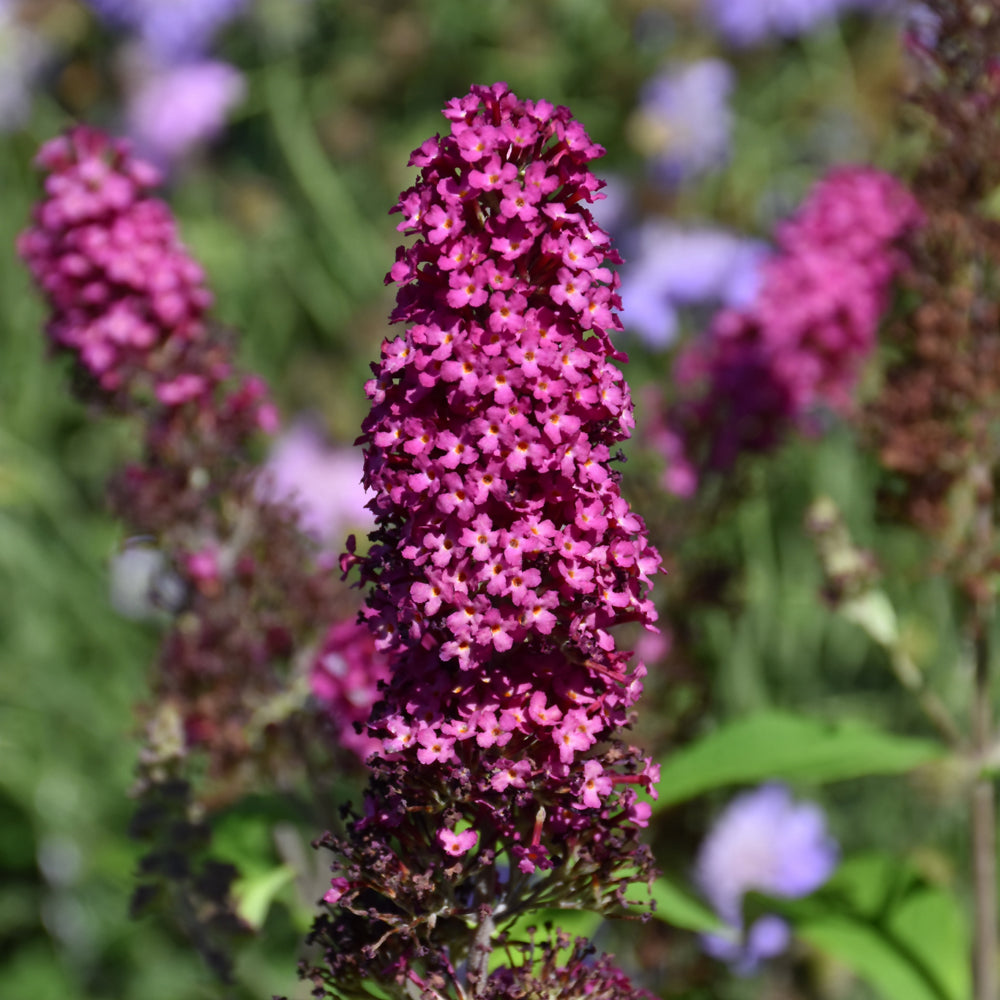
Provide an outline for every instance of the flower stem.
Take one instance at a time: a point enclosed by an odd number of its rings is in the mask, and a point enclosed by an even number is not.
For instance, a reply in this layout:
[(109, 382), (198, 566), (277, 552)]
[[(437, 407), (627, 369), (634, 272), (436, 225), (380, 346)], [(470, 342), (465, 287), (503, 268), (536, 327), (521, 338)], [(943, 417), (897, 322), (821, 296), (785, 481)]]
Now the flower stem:
[[(974, 965), (975, 1000), (995, 1000), (1000, 993), (997, 965), (998, 924), (997, 920), (996, 809), (994, 785), (991, 776), (985, 775), (976, 780), (971, 794), (972, 860), (975, 924)], [(988, 751), (991, 737), (990, 673), (988, 631), (989, 616), (980, 614), (978, 618), (975, 640), (975, 685), (973, 711), (973, 737), (975, 750), (981, 753)]]
[(471, 996), (475, 998), (484, 995), (487, 986), (489, 969), (489, 959), (492, 949), (492, 942), (495, 926), (491, 910), (484, 910), (474, 936), (469, 955), (469, 967), (470, 971), (469, 980), (472, 987)]

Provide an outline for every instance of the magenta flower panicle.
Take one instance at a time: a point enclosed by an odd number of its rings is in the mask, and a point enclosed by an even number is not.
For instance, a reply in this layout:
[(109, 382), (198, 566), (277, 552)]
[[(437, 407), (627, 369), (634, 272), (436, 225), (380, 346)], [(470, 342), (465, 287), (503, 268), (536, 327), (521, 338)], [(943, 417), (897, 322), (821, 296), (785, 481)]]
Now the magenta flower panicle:
[(47, 328), (53, 345), (73, 356), (81, 373), (109, 398), (127, 386), (132, 395), (139, 395), (141, 382), (164, 404), (172, 406), (205, 396), (230, 373), (226, 365), (186, 365), (187, 356), (206, 340), (207, 310), (212, 301), (201, 268), (181, 245), (171, 211), (150, 192), (161, 182), (157, 169), (131, 155), (128, 144), (81, 125), (43, 145), (36, 162), (48, 173), (45, 183), (46, 197), (34, 211), (33, 224), (18, 240), (18, 249), (53, 309)]
[(399, 286), (392, 321), (406, 326), (402, 335), (386, 341), (366, 390), (373, 404), (361, 437), (375, 526), (368, 554), (342, 557), (345, 572), (356, 566), (369, 589), (364, 615), (390, 661), (391, 678), (368, 728), (381, 743), (363, 811), (342, 837), (330, 837), (336, 905), (318, 920), (313, 937), (325, 947), (326, 963), (310, 972), (319, 988), (347, 997), (363, 980), (452, 983), (457, 997), (475, 982), (484, 990), (494, 930), (535, 906), (579, 906), (624, 914), (624, 886), (652, 878), (652, 860), (638, 838), (651, 810), (638, 793), (653, 793), (658, 768), (618, 738), (630, 719), (646, 669), (614, 645), (613, 626), (634, 621), (654, 630), (655, 610), (647, 592), (661, 560), (620, 491), (613, 450), (633, 429), (632, 404), (609, 335), (620, 330), (616, 251), (589, 211), (601, 187), (586, 165), (603, 152), (565, 108), (519, 99), (502, 83), (448, 102), (449, 133), (428, 139), (410, 158), (420, 177), (399, 199), (399, 230), (416, 238), (398, 254), (387, 280)]
[(210, 299), (201, 270), (183, 247), (168, 207), (152, 195), (158, 173), (120, 142), (80, 126), (44, 146), (37, 160), (47, 175), (44, 196), (18, 246), (52, 309), (47, 331), (54, 347), (74, 360), (74, 387), (104, 411), (130, 416), (143, 430), (133, 461), (111, 483), (108, 496), (128, 535), (143, 541), (115, 560), (114, 600), (122, 612), (160, 620), (163, 635), (143, 716), (146, 738), (139, 759), (134, 835), (147, 844), (135, 900), (136, 912), (155, 901), (176, 905), (195, 944), (225, 976), (229, 971), (221, 938), (240, 925), (229, 890), (232, 866), (213, 865), (201, 849), (206, 815), (248, 792), (303, 773), (303, 747), (319, 770), (331, 770), (369, 747), (351, 723), (363, 723), (378, 692), (379, 658), (367, 629), (355, 648), (359, 625), (331, 630), (316, 663), (317, 632), (326, 621), (356, 617), (356, 605), (322, 559), (315, 540), (302, 531), (293, 503), (263, 496), (250, 445), (259, 431), (274, 432), (278, 418), (262, 378), (241, 372), (233, 354), (232, 335), (207, 318)]
[(675, 374), (681, 398), (668, 414), (659, 435), (668, 458), (667, 488), (686, 495), (693, 491), (698, 472), (728, 469), (743, 452), (764, 452), (774, 447), (794, 428), (809, 430), (815, 410), (824, 407), (840, 412), (849, 410), (861, 366), (873, 350), (877, 329), (888, 303), (891, 284), (905, 262), (904, 242), (923, 216), (913, 197), (892, 176), (870, 168), (839, 168), (818, 183), (796, 215), (777, 229), (778, 251), (763, 264), (756, 298), (744, 307), (723, 309), (715, 318), (705, 337), (689, 346), (678, 359)]

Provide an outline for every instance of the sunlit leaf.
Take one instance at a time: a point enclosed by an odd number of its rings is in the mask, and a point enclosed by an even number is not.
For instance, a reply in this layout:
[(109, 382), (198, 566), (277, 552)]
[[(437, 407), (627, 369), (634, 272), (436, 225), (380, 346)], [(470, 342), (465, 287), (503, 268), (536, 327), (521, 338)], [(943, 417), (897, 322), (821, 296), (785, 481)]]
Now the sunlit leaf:
[(899, 774), (944, 756), (946, 750), (932, 741), (892, 735), (861, 721), (822, 722), (770, 710), (725, 725), (662, 761), (658, 800), (653, 808), (660, 809), (727, 785), (752, 783), (770, 779), (815, 782), (828, 782), (863, 776)]

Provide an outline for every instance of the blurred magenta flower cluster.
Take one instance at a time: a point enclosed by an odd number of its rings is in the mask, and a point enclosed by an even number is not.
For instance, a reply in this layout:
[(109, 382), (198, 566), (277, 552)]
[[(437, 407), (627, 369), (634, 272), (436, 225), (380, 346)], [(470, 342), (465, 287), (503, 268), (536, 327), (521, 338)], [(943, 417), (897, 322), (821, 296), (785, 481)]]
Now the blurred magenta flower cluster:
[(818, 406), (844, 411), (849, 406), (860, 365), (873, 349), (878, 323), (888, 303), (891, 281), (906, 261), (901, 246), (922, 218), (914, 198), (890, 175), (868, 168), (840, 168), (818, 183), (796, 215), (777, 229), (777, 251), (762, 266), (759, 289), (751, 302), (742, 308), (723, 309), (713, 320), (706, 334), (683, 350), (674, 370), (682, 394), (670, 409), (658, 439), (668, 462), (665, 483), (672, 491), (688, 496), (695, 489), (702, 470), (730, 468), (742, 452), (769, 450), (793, 428), (807, 429)]
[[(219, 798), (236, 797), (257, 753), (254, 714), (296, 689), (296, 671), (302, 671), (301, 689), (316, 696), (312, 705), (293, 702), (273, 722), (333, 732), (327, 751), (341, 747), (361, 756), (369, 746), (352, 725), (366, 719), (385, 669), (372, 644), (350, 620), (358, 606), (336, 582), (318, 544), (336, 532), (367, 520), (359, 460), (334, 454), (331, 468), (317, 467), (323, 453), (314, 433), (300, 427), (280, 443), (274, 472), (261, 475), (251, 458), (256, 436), (278, 431), (279, 415), (262, 378), (239, 371), (228, 335), (208, 315), (212, 300), (201, 268), (180, 240), (172, 213), (154, 194), (160, 171), (132, 153), (127, 142), (81, 125), (42, 146), (36, 164), (46, 173), (45, 195), (17, 246), (52, 309), (46, 328), (53, 347), (73, 360), (76, 391), (100, 410), (141, 420), (142, 454), (111, 483), (112, 504), (136, 541), (115, 558), (112, 597), (123, 615), (164, 620), (167, 630), (153, 683), (154, 717), (176, 714), (182, 732), (176, 754), (205, 753)], [(315, 476), (334, 478), (336, 503), (317, 511)], [(344, 632), (359, 645), (348, 657), (339, 659)], [(309, 644), (329, 627), (320, 653)]]
[(132, 157), (125, 143), (112, 141), (99, 132), (82, 127), (43, 146), (37, 164), (49, 173), (46, 183), (47, 200), (35, 210), (35, 225), (19, 237), (19, 251), (54, 308), (47, 330), (55, 345), (74, 354), (79, 364), (110, 394), (126, 386), (134, 393), (138, 382), (146, 381), (159, 400), (171, 406), (206, 395), (229, 371), (186, 361), (206, 340), (206, 312), (212, 301), (201, 269), (180, 242), (170, 209), (150, 193), (160, 182), (159, 172), (144, 161)]

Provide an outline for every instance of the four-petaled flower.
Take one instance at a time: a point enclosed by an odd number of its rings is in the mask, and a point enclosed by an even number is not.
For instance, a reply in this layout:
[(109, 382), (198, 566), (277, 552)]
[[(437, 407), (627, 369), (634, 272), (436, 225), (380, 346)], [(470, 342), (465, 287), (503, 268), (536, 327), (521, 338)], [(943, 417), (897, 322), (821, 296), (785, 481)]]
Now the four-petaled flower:
[(470, 828), (458, 834), (446, 828), (438, 831), (437, 835), (446, 853), (455, 856), (460, 856), (466, 853), (475, 846), (479, 834)]

